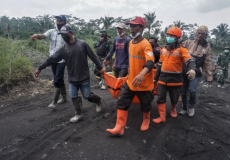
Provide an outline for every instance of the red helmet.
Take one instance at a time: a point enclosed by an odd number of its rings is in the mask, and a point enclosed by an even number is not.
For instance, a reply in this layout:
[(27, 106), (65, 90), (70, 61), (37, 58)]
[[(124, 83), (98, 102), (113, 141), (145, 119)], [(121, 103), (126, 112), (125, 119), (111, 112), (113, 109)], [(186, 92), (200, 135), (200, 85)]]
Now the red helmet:
[(171, 34), (177, 36), (179, 39), (182, 35), (182, 30), (180, 28), (176, 27), (172, 27), (167, 30), (167, 34)]

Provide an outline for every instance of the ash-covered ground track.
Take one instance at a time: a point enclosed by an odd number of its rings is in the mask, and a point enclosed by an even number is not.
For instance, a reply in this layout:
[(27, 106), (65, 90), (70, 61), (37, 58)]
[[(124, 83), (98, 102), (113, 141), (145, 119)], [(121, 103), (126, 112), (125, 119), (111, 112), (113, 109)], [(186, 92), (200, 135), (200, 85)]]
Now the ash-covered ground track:
[[(106, 132), (106, 128), (114, 128), (116, 120), (116, 110), (115, 105), (116, 101), (111, 96), (108, 90), (103, 90), (93, 87), (92, 91), (103, 97), (104, 101), (103, 109), (101, 113), (96, 113), (95, 106), (87, 101), (83, 99), (84, 119), (78, 123), (70, 123), (69, 120), (74, 114), (73, 106), (71, 100), (64, 104), (58, 105), (56, 110), (51, 110), (47, 108), (48, 104), (52, 101), (53, 89), (47, 89), (45, 93), (36, 95), (32, 97), (23, 97), (2, 102), (0, 102), (0, 116), (0, 159), (3, 160), (35, 160), (39, 159), (58, 160), (73, 160), (100, 160), (104, 159), (113, 160), (165, 160), (169, 159), (180, 160), (192, 160), (197, 159), (206, 160), (225, 160), (230, 159), (230, 100), (229, 96), (230, 90), (229, 83), (225, 89), (214, 88), (205, 88), (199, 85), (197, 96), (197, 104), (195, 116), (191, 118), (187, 116), (170, 117), (170, 103), (169, 98), (167, 104), (167, 114), (165, 123), (157, 124), (151, 122), (149, 130), (144, 132), (139, 131), (142, 121), (142, 114), (138, 104), (133, 104), (130, 108), (124, 136), (119, 137), (113, 136)], [(49, 67), (41, 73), (40, 79), (52, 79), (52, 74)], [(151, 114), (151, 119), (158, 117), (158, 113), (156, 105), (156, 95), (155, 97)], [(181, 101), (177, 107), (178, 113), (181, 109)], [(92, 85), (94, 86), (96, 81), (92, 79)]]

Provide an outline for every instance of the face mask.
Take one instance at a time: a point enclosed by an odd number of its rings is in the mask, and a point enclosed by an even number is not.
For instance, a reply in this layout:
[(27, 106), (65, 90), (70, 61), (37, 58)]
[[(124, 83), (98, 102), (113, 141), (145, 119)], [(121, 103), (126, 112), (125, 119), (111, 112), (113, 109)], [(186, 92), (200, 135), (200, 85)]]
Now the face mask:
[(117, 31), (117, 35), (121, 37), (126, 33), (123, 32), (120, 36), (118, 32)]
[(137, 37), (142, 33), (140, 31), (134, 36), (133, 37), (131, 33), (130, 36), (132, 39), (138, 38)]
[(57, 28), (60, 30), (65, 24), (57, 24)]
[(229, 53), (229, 50), (224, 50), (225, 53)]
[(65, 42), (69, 43), (70, 39), (69, 35), (64, 36), (66, 37), (62, 37)]
[(174, 43), (175, 43), (175, 39), (171, 37), (166, 37), (167, 43), (171, 44)]

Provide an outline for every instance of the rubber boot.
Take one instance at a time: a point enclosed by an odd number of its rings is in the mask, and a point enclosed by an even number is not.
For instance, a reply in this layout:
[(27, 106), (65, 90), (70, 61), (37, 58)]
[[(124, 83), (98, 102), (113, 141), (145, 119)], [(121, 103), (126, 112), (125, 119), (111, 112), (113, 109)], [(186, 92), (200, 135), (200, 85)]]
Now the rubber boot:
[(160, 114), (160, 117), (155, 119), (153, 119), (154, 124), (155, 123), (159, 123), (167, 121), (166, 120), (165, 116), (166, 114), (166, 110), (165, 103), (161, 103), (163, 104), (159, 104), (157, 105), (159, 114)]
[(74, 106), (75, 112), (75, 116), (70, 119), (71, 120), (69, 121), (74, 123), (79, 121), (82, 120), (83, 116), (82, 111), (82, 98), (81, 97), (77, 97), (77, 98), (72, 99), (72, 102)]
[(60, 91), (62, 98), (59, 100), (58, 100), (57, 104), (61, 104), (67, 101), (67, 97), (66, 86), (64, 85), (61, 89), (61, 93)]
[(171, 114), (170, 112), (171, 117), (175, 117), (173, 118), (177, 117), (177, 113), (176, 108), (177, 104), (175, 104), (171, 103), (172, 107), (171, 105)]
[(52, 109), (56, 109), (55, 108), (57, 104), (58, 99), (61, 91), (61, 88), (55, 88), (54, 97), (53, 96), (53, 101), (48, 107)]
[(143, 115), (143, 122), (140, 129), (141, 131), (145, 131), (148, 130), (150, 121), (150, 112), (144, 112)]
[(103, 90), (107, 89), (106, 88), (105, 81), (103, 77), (101, 81), (102, 82), (101, 85), (102, 85), (100, 89)]
[(128, 111), (123, 110), (119, 109), (117, 109), (117, 117), (116, 126), (112, 129), (107, 129), (106, 131), (114, 135), (123, 135), (124, 133), (124, 129), (127, 119), (128, 115)]
[(92, 92), (92, 96), (89, 100), (88, 98), (88, 101), (96, 104), (96, 112), (100, 112), (102, 108), (102, 97), (99, 96), (93, 93)]

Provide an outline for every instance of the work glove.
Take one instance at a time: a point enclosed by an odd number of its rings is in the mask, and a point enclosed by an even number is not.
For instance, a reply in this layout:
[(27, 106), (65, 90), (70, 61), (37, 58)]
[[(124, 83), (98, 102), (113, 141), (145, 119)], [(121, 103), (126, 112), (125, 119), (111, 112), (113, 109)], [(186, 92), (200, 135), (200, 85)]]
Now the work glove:
[(188, 74), (188, 78), (189, 80), (193, 80), (194, 79), (196, 74), (195, 70), (191, 70), (193, 69), (189, 70), (186, 74)]

